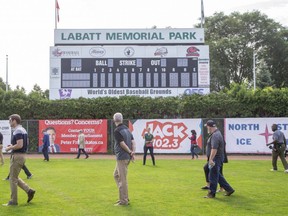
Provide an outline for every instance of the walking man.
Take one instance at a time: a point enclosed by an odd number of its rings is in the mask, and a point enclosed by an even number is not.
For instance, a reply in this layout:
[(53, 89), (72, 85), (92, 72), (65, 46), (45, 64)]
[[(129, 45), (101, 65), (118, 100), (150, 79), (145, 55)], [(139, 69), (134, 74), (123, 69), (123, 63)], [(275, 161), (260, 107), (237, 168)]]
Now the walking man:
[(127, 175), (128, 167), (130, 160), (134, 160), (134, 157), (136, 145), (133, 136), (128, 127), (123, 124), (123, 117), (121, 113), (115, 113), (113, 117), (114, 122), (116, 126), (114, 133), (115, 142), (114, 146), (114, 150), (116, 157), (116, 166), (114, 172), (114, 178), (119, 191), (119, 200), (115, 204), (115, 206), (121, 206), (121, 205), (125, 206), (129, 204), (128, 189)]
[(11, 144), (7, 146), (5, 150), (8, 151), (12, 150), (11, 154), (10, 165), (10, 181), (11, 197), (10, 201), (6, 204), (2, 204), (5, 206), (18, 205), (18, 197), (17, 186), (18, 186), (26, 192), (28, 196), (28, 198), (27, 202), (29, 203), (33, 198), (36, 191), (32, 189), (20, 178), (19, 179), (19, 174), (21, 170), (25, 163), (25, 155), (27, 148), (28, 140), (28, 136), (26, 130), (20, 125), (21, 121), (21, 117), (17, 114), (14, 114), (9, 117), (9, 121), (10, 125), (14, 130), (12, 137)]
[(274, 132), (273, 135), (273, 141), (270, 143), (266, 144), (267, 146), (272, 145), (273, 145), (272, 150), (272, 163), (273, 169), (272, 167), (271, 171), (277, 171), (277, 162), (278, 156), (279, 156), (283, 165), (285, 174), (286, 173), (288, 173), (288, 167), (287, 162), (285, 158), (286, 140), (285, 136), (284, 135), (278, 128), (277, 124), (273, 124), (271, 127), (272, 131)]
[(83, 132), (83, 130), (79, 130), (78, 141), (78, 154), (76, 158), (77, 159), (79, 159), (81, 152), (81, 151), (85, 154), (86, 158), (84, 159), (87, 159), (89, 157), (85, 150), (85, 136)]
[(48, 149), (50, 145), (49, 134), (44, 130), (42, 131), (43, 135), (43, 145), (42, 152), (44, 157), (44, 161), (48, 161), (47, 162), (49, 161), (49, 156)]
[(216, 123), (212, 120), (208, 120), (206, 124), (207, 130), (210, 135), (207, 142), (207, 150), (206, 154), (209, 159), (208, 164), (210, 170), (209, 171), (209, 175), (210, 189), (208, 193), (205, 197), (206, 198), (215, 198), (217, 187), (218, 182), (224, 189), (226, 191), (225, 196), (229, 196), (235, 192), (235, 191), (229, 184), (220, 172), (221, 167), (223, 166), (224, 156), (224, 141), (223, 137), (221, 133), (216, 126)]

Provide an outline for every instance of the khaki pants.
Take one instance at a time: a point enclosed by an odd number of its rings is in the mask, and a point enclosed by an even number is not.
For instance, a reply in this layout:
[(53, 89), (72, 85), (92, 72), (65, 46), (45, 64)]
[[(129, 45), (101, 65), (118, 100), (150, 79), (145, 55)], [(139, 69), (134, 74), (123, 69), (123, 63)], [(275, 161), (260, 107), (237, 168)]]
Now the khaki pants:
[(25, 154), (21, 153), (15, 153), (11, 156), (10, 163), (10, 179), (9, 177), (10, 183), (11, 195), (11, 199), (10, 201), (15, 204), (19, 202), (18, 201), (17, 186), (18, 186), (22, 189), (27, 193), (28, 193), (29, 189), (30, 189), (28, 185), (21, 179), (18, 177), (21, 170), (25, 162)]
[(285, 157), (285, 149), (286, 145), (284, 144), (282, 144), (282, 145), (278, 147), (277, 145), (276, 150), (275, 152), (273, 149), (272, 154), (272, 165), (274, 170), (277, 170), (277, 161), (279, 155), (280, 158), (282, 163), (285, 170), (288, 169), (288, 167)]
[(4, 163), (4, 159), (2, 151), (3, 147), (3, 144), (0, 144), (0, 157), (1, 165), (5, 164)]
[(121, 204), (128, 204), (128, 187), (127, 176), (128, 166), (130, 162), (130, 160), (117, 160), (116, 165), (114, 172), (114, 178), (117, 186), (119, 190), (119, 200)]

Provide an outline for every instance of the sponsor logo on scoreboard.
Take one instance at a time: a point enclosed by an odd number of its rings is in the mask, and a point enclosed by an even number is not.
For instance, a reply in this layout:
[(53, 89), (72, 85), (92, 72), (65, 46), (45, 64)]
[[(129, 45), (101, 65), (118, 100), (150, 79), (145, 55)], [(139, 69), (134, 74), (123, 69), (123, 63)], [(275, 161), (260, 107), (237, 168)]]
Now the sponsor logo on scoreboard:
[(159, 56), (163, 57), (167, 55), (168, 53), (168, 49), (165, 47), (160, 47), (162, 48), (157, 48), (154, 54), (154, 56)]
[(50, 72), (51, 77), (58, 77), (60, 75), (59, 72), (59, 68), (58, 67), (55, 67), (51, 68), (51, 74)]
[(134, 55), (135, 51), (132, 47), (126, 47), (124, 50), (124, 52), (125, 56), (130, 57), (132, 57)]
[(192, 56), (196, 57), (200, 56), (199, 52), (200, 50), (196, 47), (192, 46), (188, 48), (187, 51), (186, 56)]
[(58, 48), (57, 48), (52, 51), (52, 55), (56, 57), (60, 57), (62, 55), (62, 51)]
[(191, 88), (189, 89), (185, 89), (184, 92), (185, 95), (200, 94), (201, 95), (205, 94), (205, 89), (201, 88)]
[(59, 89), (60, 100), (61, 99), (70, 99), (71, 98), (72, 90), (73, 89)]
[(101, 57), (105, 55), (106, 54), (106, 50), (104, 48), (100, 47), (92, 47), (89, 52), (90, 55), (94, 57)]
[(75, 57), (80, 56), (80, 52), (78, 51), (63, 51), (59, 48), (57, 48), (52, 51), (52, 55), (56, 57)]

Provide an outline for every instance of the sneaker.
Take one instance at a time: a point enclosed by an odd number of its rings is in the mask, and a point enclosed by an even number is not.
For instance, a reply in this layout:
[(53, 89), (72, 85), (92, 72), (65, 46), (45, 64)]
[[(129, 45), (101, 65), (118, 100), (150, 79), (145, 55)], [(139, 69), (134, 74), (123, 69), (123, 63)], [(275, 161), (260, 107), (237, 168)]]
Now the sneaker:
[(269, 171), (273, 171), (271, 172), (276, 171), (277, 171), (277, 169), (272, 169)]
[(31, 179), (33, 176), (33, 174), (29, 175), (31, 176), (27, 176), (27, 179)]
[[(118, 200), (113, 204), (117, 204), (121, 202), (122, 201)], [(130, 201), (128, 197), (128, 199), (128, 204)]]
[(89, 155), (87, 155), (85, 159), (88, 159), (89, 157)]
[(206, 186), (201, 187), (201, 189), (205, 190), (209, 190), (210, 188), (210, 187), (206, 185)]
[(226, 191), (222, 188), (221, 188), (217, 190), (217, 192), (221, 192)]
[(283, 173), (288, 173), (288, 169), (287, 169), (283, 171), (285, 172)]
[(17, 206), (18, 204), (19, 203), (14, 203), (11, 201), (7, 202), (9, 203), (3, 204), (1, 205), (4, 206)]
[(214, 194), (210, 192), (205, 196), (203, 197), (206, 198), (215, 198), (215, 194)]
[(229, 196), (231, 195), (236, 191), (232, 189), (231, 191), (225, 193), (225, 196)]
[(27, 203), (29, 203), (34, 197), (34, 195), (36, 191), (31, 189), (27, 192), (28, 198)]
[(114, 206), (126, 206), (130, 204), (128, 203), (121, 203), (120, 201), (116, 203), (115, 202)]
[(8, 182), (9, 180), (9, 178), (4, 178), (3, 181), (7, 180)]

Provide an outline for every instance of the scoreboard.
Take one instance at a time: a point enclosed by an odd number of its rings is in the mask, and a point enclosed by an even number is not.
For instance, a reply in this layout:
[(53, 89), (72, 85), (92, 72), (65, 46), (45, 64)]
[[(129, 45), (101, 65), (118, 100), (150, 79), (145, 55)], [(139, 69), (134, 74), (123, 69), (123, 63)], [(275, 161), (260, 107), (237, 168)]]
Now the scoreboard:
[(197, 75), (198, 71), (198, 58), (192, 58), (131, 58), (84, 58), (74, 59), (68, 58), (66, 59), (61, 59), (61, 88), (167, 88), (198, 87), (198, 79)]
[(158, 96), (175, 96), (194, 93), (205, 94), (209, 93), (210, 85), (209, 54), (209, 47), (204, 45), (166, 46), (136, 46), (108, 45), (106, 46), (58, 46), (50, 48), (50, 99), (56, 99), (77, 98), (82, 97), (89, 98), (111, 96), (116, 96), (131, 95), (157, 97)]

